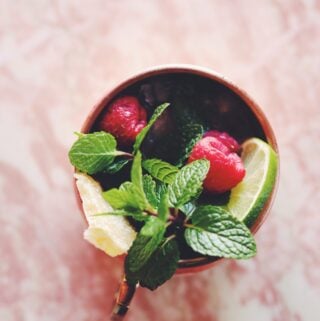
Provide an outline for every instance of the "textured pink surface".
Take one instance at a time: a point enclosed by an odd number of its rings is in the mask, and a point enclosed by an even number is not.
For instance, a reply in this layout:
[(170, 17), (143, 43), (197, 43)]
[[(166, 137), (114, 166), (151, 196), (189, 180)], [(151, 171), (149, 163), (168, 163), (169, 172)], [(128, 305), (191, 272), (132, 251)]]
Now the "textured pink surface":
[(67, 160), (67, 151), (74, 138), (72, 131), (78, 130), (90, 108), (109, 88), (130, 75), (152, 65), (177, 62), (198, 64), (212, 68), (232, 79), (249, 92), (263, 108), (275, 130), (280, 148), (282, 164), (279, 191), (271, 215), (257, 235), (259, 253), (254, 260), (240, 262), (226, 261), (214, 268), (194, 276), (178, 276), (156, 291), (139, 290), (127, 320), (218, 321), (313, 321), (319, 319), (320, 277), (320, 218), (317, 206), (320, 201), (320, 103), (320, 8), (319, 1), (296, 0), (278, 1), (95, 1), (15, 1), (5, 0), (0, 2), (0, 118), (1, 122), (0, 193), (0, 320), (13, 321), (94, 321), (106, 320), (121, 271), (121, 263), (110, 259), (82, 240), (84, 225), (73, 196), (71, 170)]

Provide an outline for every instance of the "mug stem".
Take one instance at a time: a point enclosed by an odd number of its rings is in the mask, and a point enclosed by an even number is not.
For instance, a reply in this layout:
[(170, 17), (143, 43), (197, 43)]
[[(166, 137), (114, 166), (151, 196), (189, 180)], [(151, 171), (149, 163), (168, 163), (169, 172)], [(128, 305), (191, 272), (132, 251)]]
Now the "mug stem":
[(110, 319), (112, 321), (119, 321), (123, 320), (129, 308), (130, 303), (135, 293), (136, 289), (139, 286), (136, 284), (129, 284), (124, 276), (120, 284), (119, 289), (116, 295), (116, 299), (115, 302)]

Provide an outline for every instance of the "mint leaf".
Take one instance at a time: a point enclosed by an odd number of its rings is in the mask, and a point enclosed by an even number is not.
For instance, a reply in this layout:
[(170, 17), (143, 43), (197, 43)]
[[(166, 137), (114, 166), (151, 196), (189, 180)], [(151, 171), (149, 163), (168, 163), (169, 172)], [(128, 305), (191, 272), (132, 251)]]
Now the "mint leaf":
[(127, 198), (130, 197), (125, 193), (116, 188), (114, 188), (107, 191), (103, 192), (103, 198), (110, 204), (112, 208), (117, 209), (124, 209), (128, 202)]
[(181, 131), (181, 135), (179, 145), (179, 149), (178, 153), (179, 157), (176, 164), (179, 167), (183, 165), (186, 160), (189, 156), (192, 150), (195, 145), (202, 137), (204, 133), (204, 129), (202, 125), (198, 124), (194, 124), (190, 123), (192, 124), (187, 124), (180, 129)]
[(168, 190), (168, 189), (166, 184), (161, 182), (157, 182), (156, 187), (156, 192), (158, 199), (158, 203), (160, 200), (160, 195)]
[(96, 133), (87, 134), (79, 136), (78, 140), (73, 144), (69, 152), (69, 157), (71, 164), (81, 171), (89, 174), (93, 174), (107, 169), (111, 165), (114, 160), (115, 156), (125, 155), (125, 153), (116, 150), (116, 140), (111, 134), (103, 132), (94, 132)]
[(160, 244), (163, 239), (165, 231), (165, 223), (156, 217), (150, 216), (148, 220), (138, 234), (131, 247), (128, 252), (125, 262), (125, 270), (128, 280), (134, 281), (129, 275), (133, 275), (142, 268)]
[(165, 222), (166, 222), (167, 219), (169, 215), (169, 206), (168, 193), (165, 189), (160, 195), (160, 199), (158, 207), (158, 218)]
[(176, 175), (179, 171), (179, 169), (171, 164), (166, 162), (159, 159), (150, 159), (143, 161), (142, 167), (154, 177), (159, 180), (165, 183), (170, 184), (172, 183)]
[(200, 188), (201, 189), (203, 181), (205, 178), (209, 169), (210, 162), (204, 159), (200, 160), (197, 160), (183, 167), (176, 175), (172, 184), (168, 186), (169, 196), (169, 200), (172, 206), (177, 208), (188, 202), (199, 193)]
[(132, 206), (135, 208), (141, 209), (145, 209), (149, 206), (148, 205), (145, 195), (141, 192), (140, 188), (135, 185), (131, 182), (124, 182), (119, 188), (119, 189), (122, 193), (122, 191), (128, 195), (128, 199), (129, 203), (127, 204), (126, 208), (132, 208)]
[(185, 230), (185, 239), (189, 246), (195, 251), (204, 255), (216, 256), (220, 257), (241, 259), (253, 257), (256, 253), (256, 245), (254, 239), (249, 230), (244, 224), (231, 215), (224, 209), (222, 207), (209, 205), (197, 208), (191, 216), (192, 225)]
[(143, 185), (142, 172), (142, 168), (141, 164), (142, 156), (140, 151), (137, 151), (136, 155), (134, 157), (132, 166), (131, 171), (131, 180), (134, 185), (143, 193)]
[(164, 103), (156, 108), (153, 114), (148, 123), (140, 132), (137, 136), (133, 147), (134, 153), (139, 149), (145, 137), (152, 126), (159, 117), (170, 104), (168, 103)]
[(193, 202), (189, 202), (179, 207), (179, 211), (180, 210), (185, 214), (187, 218), (191, 217), (192, 213), (195, 211), (196, 207), (196, 206)]
[(118, 158), (120, 159), (115, 159), (112, 164), (107, 167), (104, 171), (110, 174), (113, 174), (121, 170), (129, 161), (129, 159), (124, 159)]
[(178, 266), (179, 252), (177, 243), (174, 239), (162, 241), (162, 243), (152, 255), (148, 261), (142, 269), (139, 274), (139, 279), (141, 287), (146, 287), (151, 290), (154, 290), (168, 280), (173, 276)]
[(137, 151), (136, 155), (134, 156), (133, 163), (131, 171), (131, 179), (132, 183), (136, 186), (139, 191), (139, 197), (144, 200), (145, 205), (146, 209), (152, 210), (152, 206), (149, 203), (144, 191), (143, 181), (142, 170), (142, 164), (141, 166), (142, 160), (142, 155), (140, 151)]
[(149, 203), (153, 208), (157, 209), (159, 201), (156, 190), (156, 183), (150, 175), (144, 175), (143, 178), (143, 186), (144, 192)]
[(158, 207), (161, 199), (161, 198), (164, 193), (168, 193), (168, 189), (166, 184), (161, 182), (157, 182), (156, 185), (156, 193), (158, 201)]
[(118, 189), (114, 188), (102, 193), (104, 198), (113, 208), (118, 209), (135, 210), (133, 209), (144, 210), (147, 206), (146, 201), (144, 195), (142, 195), (139, 189), (131, 182), (125, 182)]

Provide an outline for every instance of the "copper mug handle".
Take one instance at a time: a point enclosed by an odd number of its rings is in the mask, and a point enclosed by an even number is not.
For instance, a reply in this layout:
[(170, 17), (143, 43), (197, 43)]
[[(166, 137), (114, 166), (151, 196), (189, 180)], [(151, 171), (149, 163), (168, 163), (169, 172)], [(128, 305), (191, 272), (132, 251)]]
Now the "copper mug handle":
[(111, 321), (119, 321), (123, 320), (129, 308), (129, 306), (133, 297), (138, 286), (137, 284), (133, 285), (128, 283), (124, 276), (120, 284), (118, 292), (117, 292), (115, 301), (113, 309), (110, 318)]

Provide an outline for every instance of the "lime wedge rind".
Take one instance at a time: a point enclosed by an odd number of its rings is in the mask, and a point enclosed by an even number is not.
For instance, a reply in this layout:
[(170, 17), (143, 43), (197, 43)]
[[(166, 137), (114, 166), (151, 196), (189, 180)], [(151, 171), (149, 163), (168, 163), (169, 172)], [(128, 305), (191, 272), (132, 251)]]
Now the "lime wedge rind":
[(242, 161), (243, 160), (246, 170), (246, 174), (242, 182), (232, 189), (229, 202), (227, 206), (232, 215), (233, 215), (245, 223), (248, 227), (252, 227), (261, 213), (273, 190), (276, 180), (278, 168), (278, 157), (274, 150), (265, 142), (257, 138), (252, 138), (243, 143)]

